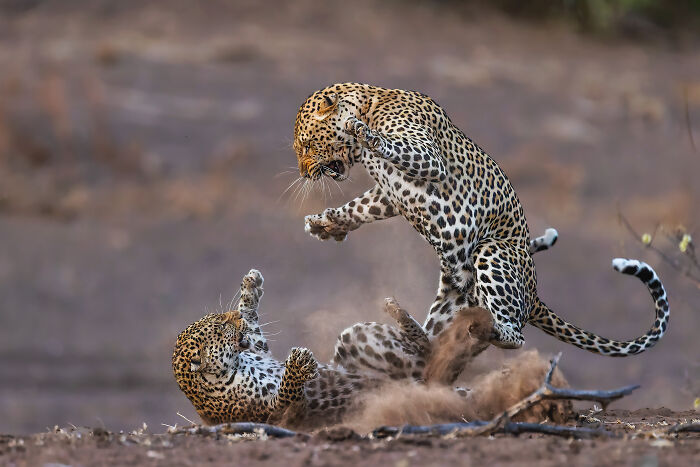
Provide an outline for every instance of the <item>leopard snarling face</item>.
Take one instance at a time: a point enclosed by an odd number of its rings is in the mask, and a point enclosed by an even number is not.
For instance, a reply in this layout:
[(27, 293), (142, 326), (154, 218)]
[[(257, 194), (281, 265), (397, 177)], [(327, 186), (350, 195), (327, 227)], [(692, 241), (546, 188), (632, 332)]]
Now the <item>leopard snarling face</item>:
[(239, 354), (250, 347), (250, 341), (247, 336), (248, 326), (238, 311), (231, 311), (219, 314), (209, 314), (189, 326), (178, 337), (174, 351), (172, 361), (174, 374), (179, 387), (193, 403), (197, 407), (199, 402), (211, 392), (216, 392), (217, 381), (222, 377), (237, 367)]
[(347, 179), (350, 168), (360, 157), (362, 148), (345, 130), (344, 125), (347, 118), (358, 114), (358, 106), (351, 89), (336, 85), (318, 91), (311, 95), (300, 108), (296, 118), (294, 136), (294, 147), (297, 157), (300, 176), (316, 181), (324, 175), (338, 181)]

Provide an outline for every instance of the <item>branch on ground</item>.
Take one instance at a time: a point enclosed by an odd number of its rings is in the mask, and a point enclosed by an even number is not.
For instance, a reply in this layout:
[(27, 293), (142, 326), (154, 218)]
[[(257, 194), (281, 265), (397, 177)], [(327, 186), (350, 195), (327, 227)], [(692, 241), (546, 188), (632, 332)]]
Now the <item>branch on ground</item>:
[(171, 430), (168, 433), (175, 434), (210, 435), (214, 434), (237, 435), (265, 435), (276, 438), (283, 438), (297, 436), (297, 432), (285, 429), (277, 426), (262, 423), (242, 422), (237, 423), (226, 423), (209, 426), (202, 426), (198, 425)]

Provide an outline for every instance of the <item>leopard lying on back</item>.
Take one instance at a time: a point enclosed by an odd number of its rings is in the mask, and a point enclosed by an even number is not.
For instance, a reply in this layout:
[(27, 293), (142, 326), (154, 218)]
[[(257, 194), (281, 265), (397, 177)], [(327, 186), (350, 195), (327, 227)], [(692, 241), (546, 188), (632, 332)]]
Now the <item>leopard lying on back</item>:
[(613, 261), (614, 270), (638, 277), (650, 290), (655, 306), (655, 321), (647, 333), (633, 340), (621, 341), (604, 338), (579, 328), (559, 317), (538, 298), (536, 273), (531, 256), (529, 232), (522, 206), (507, 177), (495, 161), (454, 125), (443, 109), (429, 97), (417, 92), (383, 88), (357, 83), (331, 85), (314, 93), (300, 106), (295, 123), (294, 146), (301, 176), (315, 181), (326, 175), (337, 181), (346, 179), (349, 169), (355, 164), (362, 164), (377, 184), (362, 195), (340, 207), (326, 209), (323, 213), (306, 217), (306, 230), (320, 239), (344, 240), (348, 233), (366, 223), (401, 215), (429, 242), (439, 256), (441, 271), (438, 293), (423, 326), (430, 340), (439, 334), (463, 306), (482, 307), (491, 312), (495, 330), (493, 344), (506, 348), (518, 348), (523, 344), (522, 327), (530, 323), (563, 341), (596, 353), (612, 356), (625, 356), (639, 353), (651, 347), (662, 337), (668, 326), (669, 310), (665, 289), (652, 268), (643, 262), (618, 258)]
[[(263, 292), (263, 277), (258, 271), (252, 270), (244, 277), (241, 287), (241, 298), (237, 310), (208, 315), (191, 325), (178, 336), (173, 355), (173, 369), (176, 381), (205, 423), (211, 424), (243, 421), (282, 423), (288, 426), (304, 427), (310, 423), (326, 425), (339, 422), (344, 414), (355, 407), (359, 395), (389, 379), (401, 378), (416, 381), (422, 376), (413, 369), (423, 367), (428, 353), (427, 340), (419, 325), (393, 301), (387, 305), (387, 312), (397, 320), (398, 327), (369, 323), (373, 338), (378, 336), (383, 344), (373, 352), (364, 347), (354, 356), (355, 351), (349, 352), (343, 360), (329, 365), (319, 364), (307, 348), (294, 348), (285, 362), (280, 362), (272, 357), (258, 321), (258, 305)], [(383, 349), (391, 352), (396, 360), (384, 360), (388, 371), (365, 371), (366, 357), (371, 359)], [(336, 350), (344, 348), (340, 340)]]

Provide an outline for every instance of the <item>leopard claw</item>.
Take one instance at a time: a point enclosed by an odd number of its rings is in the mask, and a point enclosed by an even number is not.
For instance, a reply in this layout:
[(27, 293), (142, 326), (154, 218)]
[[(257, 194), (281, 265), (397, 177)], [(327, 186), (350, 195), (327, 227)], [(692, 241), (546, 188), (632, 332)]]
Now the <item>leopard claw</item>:
[(287, 369), (307, 381), (316, 377), (318, 372), (318, 364), (312, 352), (308, 349), (303, 347), (299, 348), (294, 347), (291, 351), (290, 354), (285, 363)]
[(305, 231), (314, 237), (321, 240), (327, 240), (331, 238), (335, 239), (337, 241), (342, 241), (347, 237), (348, 229), (337, 221), (337, 217), (329, 209), (320, 214), (306, 216), (305, 221)]
[(263, 286), (264, 279), (262, 275), (259, 271), (255, 269), (251, 269), (246, 275), (243, 279), (243, 288), (250, 289), (255, 287), (259, 288)]

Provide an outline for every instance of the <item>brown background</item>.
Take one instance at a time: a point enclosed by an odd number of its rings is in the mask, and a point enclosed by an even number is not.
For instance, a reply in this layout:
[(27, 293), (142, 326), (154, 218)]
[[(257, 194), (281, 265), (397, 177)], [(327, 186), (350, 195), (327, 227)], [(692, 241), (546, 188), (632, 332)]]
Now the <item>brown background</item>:
[[(656, 267), (667, 287), (672, 308), (670, 331), (654, 350), (629, 359), (603, 358), (566, 345), (528, 326), (525, 347), (548, 353), (563, 351), (562, 370), (577, 387), (611, 387), (640, 382), (644, 387), (618, 405), (622, 407), (663, 406), (688, 410), (699, 393), (698, 289), (648, 251), (640, 250), (617, 222), (617, 205), (640, 230), (652, 231), (656, 224), (698, 226), (700, 159), (688, 135), (684, 106), (687, 101), (691, 128), (700, 141), (700, 53), (686, 44), (579, 36), (564, 25), (516, 22), (477, 9), (458, 14), (437, 3), (359, 1), (350, 2), (89, 2), (6, 2), (0, 14), (0, 415), (0, 432), (30, 432), (68, 423), (122, 429), (184, 422), (175, 413), (197, 418), (171, 377), (170, 355), (177, 332), (233, 295), (243, 274), (253, 266), (264, 272), (266, 293), (261, 310), (276, 355), (282, 359), (292, 345), (309, 346), (321, 359), (328, 359), (336, 334), (358, 320), (384, 319), (380, 311), (383, 296), (394, 295), (422, 321), (437, 286), (438, 264), (432, 249), (399, 218), (363, 227), (342, 244), (317, 242), (303, 232), (303, 216), (345, 202), (370, 186), (369, 178), (356, 168), (350, 181), (312, 194), (304, 201), (283, 191), (297, 177), (291, 144), (295, 111), (309, 93), (335, 81), (360, 81), (388, 87), (417, 89), (434, 97), (460, 126), (502, 165), (518, 192), (534, 234), (554, 225), (561, 235), (554, 250), (536, 255), (541, 297), (565, 318), (608, 337), (629, 338), (644, 332), (652, 322), (651, 300), (638, 281), (613, 273), (609, 261), (618, 255), (643, 259)], [(475, 369), (492, 368), (512, 353), (489, 348)]]

